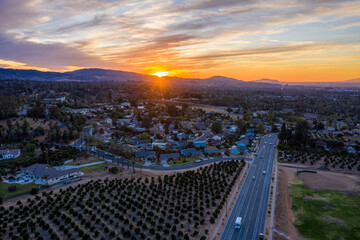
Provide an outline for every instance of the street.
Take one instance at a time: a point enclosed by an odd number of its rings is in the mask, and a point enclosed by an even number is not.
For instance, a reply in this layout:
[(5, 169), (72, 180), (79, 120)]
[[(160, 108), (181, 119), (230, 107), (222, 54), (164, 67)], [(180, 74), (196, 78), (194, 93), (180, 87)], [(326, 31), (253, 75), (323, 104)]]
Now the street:
[[(277, 139), (277, 134), (271, 134), (264, 137), (261, 142), (257, 154), (252, 163), (249, 171), (234, 205), (221, 236), (222, 240), (238, 239), (245, 240), (252, 240), (259, 239), (259, 234), (264, 232), (266, 216), (272, 177), (272, 172), (275, 153), (275, 146)], [(234, 225), (236, 217), (242, 217), (242, 222), (240, 230), (235, 230)], [(265, 175), (262, 171), (266, 171)]]

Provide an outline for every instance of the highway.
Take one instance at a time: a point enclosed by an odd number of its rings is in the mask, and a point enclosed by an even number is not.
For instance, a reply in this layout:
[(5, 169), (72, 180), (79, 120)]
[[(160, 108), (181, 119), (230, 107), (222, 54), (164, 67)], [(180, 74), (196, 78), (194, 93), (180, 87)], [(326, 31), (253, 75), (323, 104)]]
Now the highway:
[[(275, 147), (277, 139), (277, 134), (269, 134), (262, 139), (257, 154), (252, 162), (248, 173), (229, 217), (221, 235), (220, 239), (225, 240), (235, 239), (238, 240), (252, 240), (259, 239), (259, 234), (264, 232), (270, 190), (272, 178), (272, 172), (275, 154)], [(242, 227), (237, 231), (234, 227), (235, 219), (238, 217), (242, 217)], [(262, 173), (266, 170), (266, 174)], [(254, 175), (256, 179), (252, 179)]]

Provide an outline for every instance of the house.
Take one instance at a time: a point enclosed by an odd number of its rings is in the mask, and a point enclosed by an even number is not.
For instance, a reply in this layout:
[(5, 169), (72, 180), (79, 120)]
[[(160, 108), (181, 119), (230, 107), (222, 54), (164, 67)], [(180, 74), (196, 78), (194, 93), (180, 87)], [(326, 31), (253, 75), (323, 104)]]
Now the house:
[(355, 148), (351, 146), (348, 146), (344, 148), (346, 149), (348, 153), (355, 154), (357, 152)]
[(22, 169), (21, 172), (22, 174), (39, 183), (47, 185), (55, 184), (56, 183), (71, 179), (76, 178), (81, 175), (82, 175), (82, 173), (79, 168), (73, 168), (61, 171), (54, 168), (49, 165), (45, 164), (35, 164), (28, 167)]
[(237, 142), (237, 144), (241, 143), (245, 145), (246, 146), (248, 146), (250, 143), (248, 138), (246, 137), (241, 139)]
[(224, 136), (225, 135), (216, 135), (212, 137), (214, 138), (212, 139), (218, 140), (222, 140)]
[(171, 141), (173, 140), (169, 141), (168, 140), (168, 144), (171, 149), (176, 150), (180, 149), (181, 148), (179, 143), (176, 141)]
[(203, 123), (199, 123), (195, 125), (195, 128), (198, 130), (206, 130), (207, 128)]
[(254, 133), (250, 132), (247, 132), (246, 134), (246, 138), (247, 137), (250, 139), (254, 139)]
[(316, 143), (316, 147), (320, 147), (325, 148), (327, 147), (327, 144), (323, 141), (316, 141), (315, 145)]
[(177, 136), (178, 139), (188, 139), (190, 136), (190, 134), (180, 133), (178, 133)]
[(148, 160), (156, 157), (156, 156), (155, 152), (151, 151), (146, 152), (142, 151), (139, 151), (135, 152), (135, 157), (138, 158), (145, 160)]
[(318, 118), (318, 114), (306, 113), (304, 115), (304, 119), (307, 120), (317, 120)]
[(199, 151), (194, 148), (187, 148), (189, 149), (184, 149), (180, 151), (181, 155), (183, 155), (187, 157), (192, 156), (197, 156), (201, 155), (201, 151)]
[(7, 149), (5, 150), (0, 150), (0, 160), (11, 159), (13, 159), (19, 157), (21, 153), (21, 150), (19, 149)]
[(167, 148), (168, 144), (168, 142), (163, 140), (156, 140), (158, 141), (154, 141), (152, 144), (152, 148), (156, 147), (155, 146), (161, 149), (161, 150), (165, 150)]
[(221, 152), (214, 146), (209, 146), (204, 149), (205, 153), (210, 154), (218, 154)]
[(239, 142), (238, 144), (237, 142), (237, 149), (241, 152), (245, 152), (246, 150), (246, 145), (243, 143)]
[(217, 140), (212, 138), (210, 139), (208, 139), (207, 142), (208, 144), (214, 146), (220, 144), (221, 144), (221, 140)]
[(167, 160), (165, 161), (174, 160), (178, 160), (180, 158), (180, 154), (178, 153), (170, 153), (166, 154), (160, 154), (160, 161)]
[(193, 141), (194, 146), (197, 147), (206, 147), (207, 145), (206, 141)]
[(177, 142), (181, 149), (187, 148), (189, 144), (188, 145), (188, 141), (184, 140), (180, 141), (177, 141)]
[(116, 121), (118, 124), (125, 125), (130, 125), (131, 123), (131, 119), (119, 119)]
[(105, 121), (106, 123), (112, 125), (112, 119), (110, 118), (106, 118)]
[(229, 149), (230, 153), (234, 155), (238, 155), (242, 153), (243, 152), (245, 151), (242, 151), (242, 148), (234, 145), (235, 146), (233, 146), (230, 148)]

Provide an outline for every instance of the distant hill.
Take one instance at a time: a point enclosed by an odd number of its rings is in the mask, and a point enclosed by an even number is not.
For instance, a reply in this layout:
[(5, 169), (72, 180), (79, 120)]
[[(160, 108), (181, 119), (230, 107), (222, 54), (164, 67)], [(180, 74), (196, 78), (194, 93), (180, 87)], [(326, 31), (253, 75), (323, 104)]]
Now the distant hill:
[(346, 83), (360, 83), (360, 78), (355, 79), (343, 81)]
[(88, 81), (92, 82), (103, 81), (133, 81), (150, 79), (150, 76), (131, 72), (111, 70), (91, 68), (89, 69), (83, 69), (61, 73), (57, 72), (45, 72), (34, 70), (30, 70), (8, 69), (0, 68), (0, 79), (15, 79), (24, 80), (47, 81)]
[[(124, 82), (129, 81), (133, 82), (150, 81), (158, 79), (156, 76), (142, 74), (131, 72), (116, 70), (101, 69), (95, 68), (83, 69), (61, 73), (62, 72), (47, 72), (35, 70), (25, 70), (0, 68), (0, 79), (15, 79), (24, 80), (47, 81), (70, 81), (93, 82), (109, 81)], [(205, 79), (195, 78), (163, 77), (164, 81), (174, 86), (178, 85), (205, 86), (209, 87), (228, 88), (280, 88), (284, 85), (293, 86), (332, 87), (360, 87), (360, 78), (346, 81), (332, 82), (281, 82), (277, 80), (269, 79), (260, 79), (252, 81), (245, 81), (222, 76), (214, 76)]]
[(280, 84), (282, 83), (277, 80), (263, 78), (263, 79), (253, 80), (252, 82), (268, 83), (276, 84)]

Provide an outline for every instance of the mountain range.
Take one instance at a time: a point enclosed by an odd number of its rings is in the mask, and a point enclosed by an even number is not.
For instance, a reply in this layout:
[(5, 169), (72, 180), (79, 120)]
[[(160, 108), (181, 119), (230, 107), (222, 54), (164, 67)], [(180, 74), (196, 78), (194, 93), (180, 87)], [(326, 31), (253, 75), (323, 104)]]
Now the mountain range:
[[(0, 79), (13, 79), (24, 80), (47, 81), (70, 81), (91, 82), (110, 81), (125, 82), (130, 81), (134, 82), (139, 81), (149, 81), (158, 79), (158, 77), (152, 75), (148, 75), (131, 72), (117, 70), (99, 69), (95, 68), (83, 69), (61, 73), (62, 72), (47, 72), (35, 70), (7, 69), (0, 67)], [(222, 76), (214, 76), (212, 77), (203, 79), (197, 78), (164, 77), (165, 80), (174, 84), (179, 84), (199, 86), (230, 87), (243, 87), (266, 88), (279, 88), (285, 85), (287, 86), (291, 85), (296, 86), (341, 87), (355, 87), (360, 88), (360, 78), (345, 81), (331, 82), (281, 82), (277, 80), (269, 79), (265, 78), (251, 81), (244, 81), (233, 78), (230, 78)]]

